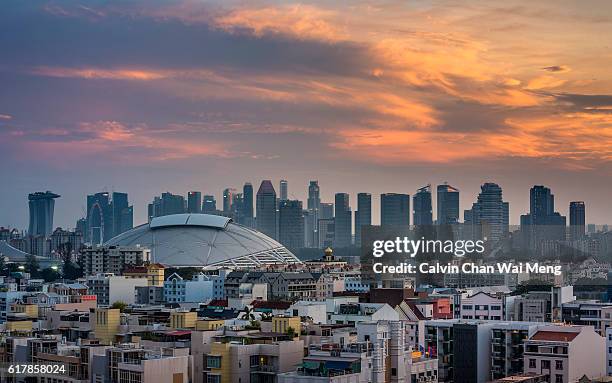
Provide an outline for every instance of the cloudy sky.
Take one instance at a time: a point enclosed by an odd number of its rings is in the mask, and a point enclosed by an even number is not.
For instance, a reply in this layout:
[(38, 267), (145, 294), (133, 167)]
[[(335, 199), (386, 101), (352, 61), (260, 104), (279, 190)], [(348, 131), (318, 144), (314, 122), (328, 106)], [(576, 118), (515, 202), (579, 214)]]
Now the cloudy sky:
[(248, 180), (257, 186), (262, 179), (288, 179), (291, 195), (304, 200), (309, 179), (319, 179), (324, 200), (331, 201), (335, 191), (356, 192), (412, 192), (422, 185), (446, 181), (462, 189), (462, 209), (470, 206), (484, 181), (498, 182), (511, 205), (511, 223), (527, 210), (529, 187), (541, 183), (553, 189), (560, 212), (567, 215), (569, 200), (586, 200), (588, 222), (612, 224), (612, 2), (606, 0), (574, 1), (355, 1), (298, 3), (265, 1), (37, 1), (4, 0), (0, 8), (0, 225), (24, 228), (27, 224), (27, 192), (51, 190), (62, 195), (56, 204), (56, 225), (72, 226), (83, 213), (86, 194), (104, 190), (128, 191), (136, 211), (135, 222), (145, 221), (146, 203), (163, 190), (181, 194), (193, 189), (219, 197), (223, 187), (238, 187)]

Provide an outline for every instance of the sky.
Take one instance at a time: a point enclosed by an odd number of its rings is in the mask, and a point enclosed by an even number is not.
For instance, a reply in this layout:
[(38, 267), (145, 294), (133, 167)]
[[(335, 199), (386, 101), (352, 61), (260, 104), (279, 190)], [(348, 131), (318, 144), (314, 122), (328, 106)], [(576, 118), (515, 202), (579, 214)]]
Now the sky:
[(223, 187), (240, 188), (247, 180), (257, 187), (262, 179), (288, 180), (290, 197), (305, 200), (309, 179), (319, 180), (323, 200), (332, 202), (334, 192), (349, 192), (354, 210), (357, 191), (374, 194), (374, 217), (378, 216), (378, 195), (385, 192), (414, 193), (419, 186), (448, 182), (461, 190), (461, 209), (470, 208), (483, 182), (496, 182), (503, 188), (513, 224), (528, 210), (530, 186), (543, 183), (554, 191), (558, 211), (567, 215), (569, 201), (585, 200), (588, 223), (612, 223), (612, 2), (606, 0), (570, 1), (434, 1), (414, 0), (314, 2), (264, 1), (35, 1), (4, 0), (0, 8), (0, 225), (27, 228), (27, 193), (50, 190), (63, 196), (56, 201), (55, 226), (74, 227), (76, 219), (84, 215), (85, 196), (99, 191), (127, 191), (135, 208), (135, 223), (146, 221), (146, 204), (163, 191), (183, 194), (192, 189), (220, 198)]

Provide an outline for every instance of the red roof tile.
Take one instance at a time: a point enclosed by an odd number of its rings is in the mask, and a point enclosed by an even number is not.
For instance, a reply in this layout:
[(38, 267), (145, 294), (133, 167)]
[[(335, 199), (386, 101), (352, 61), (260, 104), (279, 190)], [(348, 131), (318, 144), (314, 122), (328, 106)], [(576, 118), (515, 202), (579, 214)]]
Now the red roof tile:
[(539, 331), (534, 334), (529, 340), (544, 341), (570, 342), (580, 333), (576, 332), (550, 331), (549, 331), (543, 330), (544, 331)]

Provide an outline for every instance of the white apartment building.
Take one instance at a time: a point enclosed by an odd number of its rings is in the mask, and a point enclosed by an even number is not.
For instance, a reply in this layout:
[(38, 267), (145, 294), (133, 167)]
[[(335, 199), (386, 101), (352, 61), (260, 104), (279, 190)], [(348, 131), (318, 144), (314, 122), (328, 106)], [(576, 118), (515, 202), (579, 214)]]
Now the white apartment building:
[(494, 296), (481, 291), (473, 295), (462, 298), (460, 313), (462, 319), (491, 320), (502, 320), (504, 316), (503, 303), (503, 298)]
[(571, 383), (576, 382), (585, 375), (589, 378), (595, 378), (605, 376), (606, 372), (606, 340), (601, 336), (597, 334), (592, 326), (550, 326), (552, 327), (541, 328), (525, 341), (524, 362), (524, 373), (547, 374), (551, 383)]
[(97, 303), (100, 305), (111, 305), (115, 302), (120, 301), (129, 304), (134, 304), (136, 295), (136, 287), (144, 287), (148, 285), (147, 278), (129, 278), (122, 276), (117, 276), (111, 273), (105, 273), (86, 277), (86, 283), (88, 287), (88, 293), (97, 296)]

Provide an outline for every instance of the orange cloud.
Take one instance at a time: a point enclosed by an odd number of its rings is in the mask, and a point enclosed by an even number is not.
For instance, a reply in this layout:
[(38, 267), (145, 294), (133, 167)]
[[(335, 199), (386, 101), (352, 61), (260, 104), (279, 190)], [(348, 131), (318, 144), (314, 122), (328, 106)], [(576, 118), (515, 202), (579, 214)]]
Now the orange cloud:
[(299, 39), (313, 39), (327, 41), (337, 41), (347, 37), (346, 33), (338, 27), (337, 16), (335, 12), (308, 5), (287, 5), (283, 6), (252, 9), (237, 9), (214, 19), (213, 23), (218, 28), (233, 33), (246, 29), (258, 37), (266, 33), (290, 35)]
[(171, 76), (173, 72), (165, 71), (140, 70), (132, 69), (113, 69), (91, 68), (77, 68), (55, 67), (39, 67), (32, 70), (33, 74), (50, 77), (71, 78), (96, 79), (125, 80), (137, 80), (142, 81), (163, 79)]

